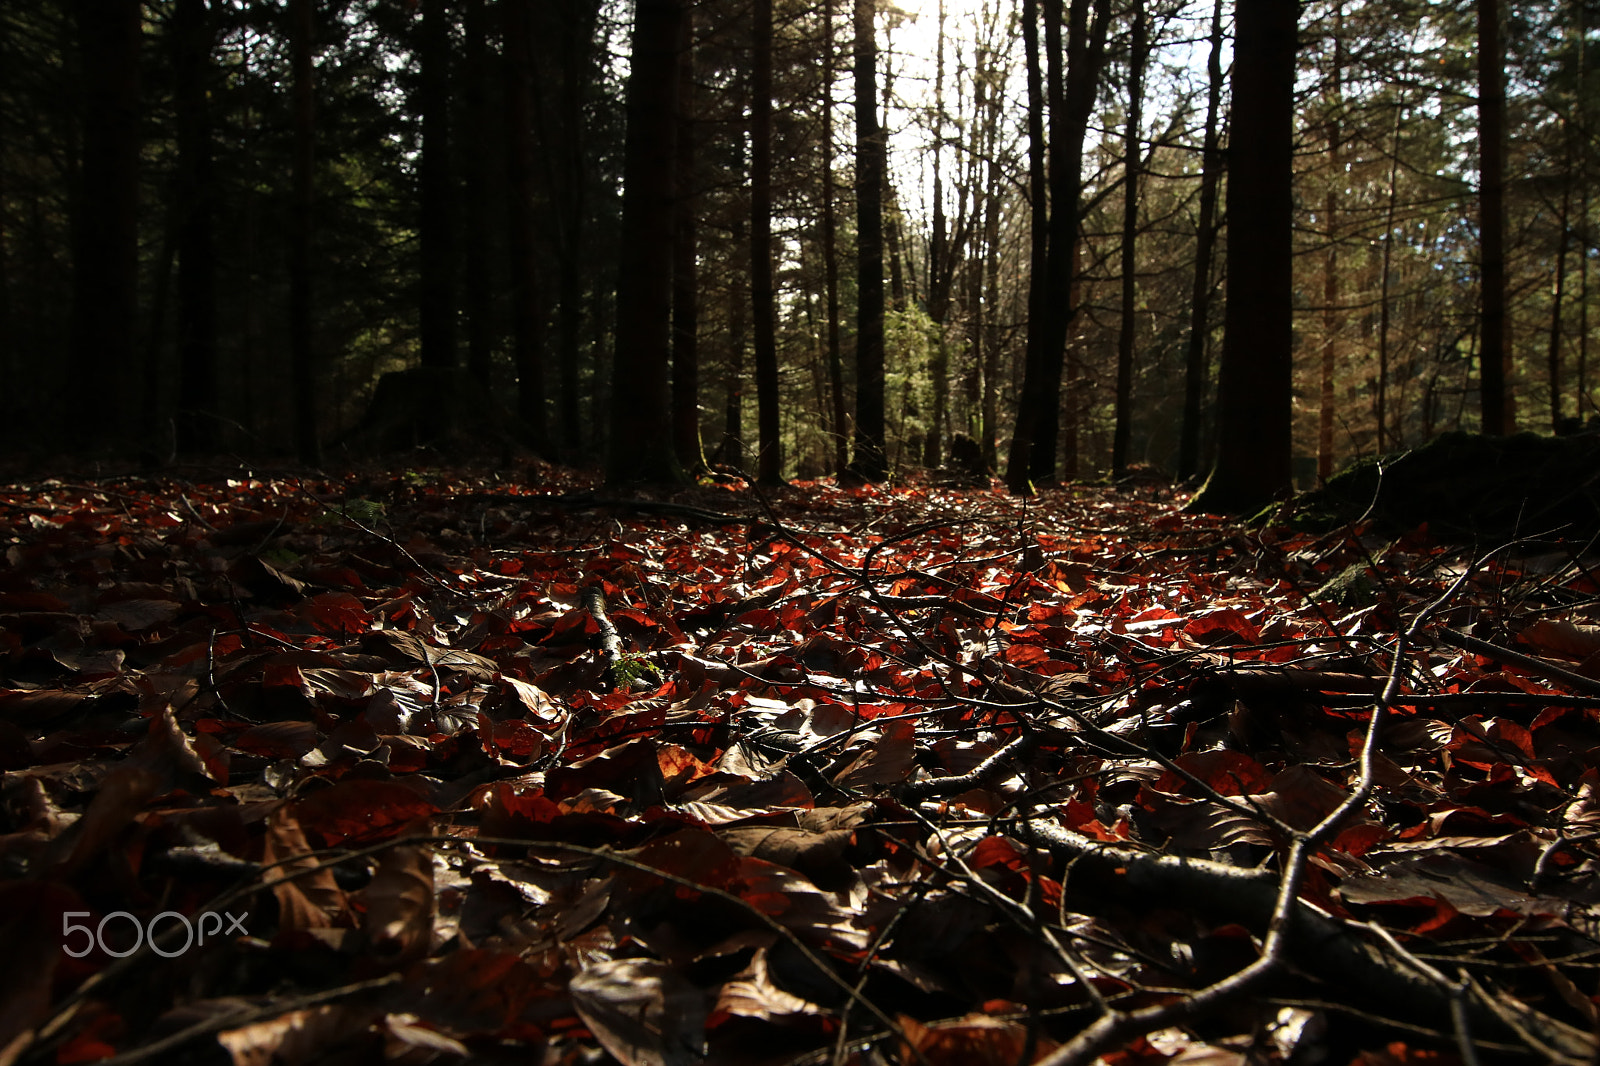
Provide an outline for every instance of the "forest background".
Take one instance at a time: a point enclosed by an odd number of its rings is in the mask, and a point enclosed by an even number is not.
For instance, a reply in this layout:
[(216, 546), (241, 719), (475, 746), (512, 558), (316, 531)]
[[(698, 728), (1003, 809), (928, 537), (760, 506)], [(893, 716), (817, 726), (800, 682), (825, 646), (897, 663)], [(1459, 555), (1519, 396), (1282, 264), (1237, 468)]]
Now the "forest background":
[[(748, 465), (766, 481), (851, 470), (864, 479), (949, 463), (1004, 472), (1012, 489), (1148, 465), (1188, 478), (1243, 450), (1247, 504), (1364, 456), (1417, 444), (1445, 429), (1564, 429), (1593, 412), (1588, 357), (1594, 99), (1586, 2), (1180, 2), (1176, 0), (930, 0), (915, 11), (861, 3), (550, 0), (289, 0), (285, 3), (18, 0), (0, 13), (0, 373), (7, 384), (6, 447), (137, 452), (155, 460), (222, 449), (318, 458), (355, 444), (382, 375), (415, 367), (409, 389), (381, 400), (382, 444), (510, 433), (547, 457), (576, 462), (609, 456), (612, 479), (679, 480), (715, 464)], [(1216, 377), (1232, 361), (1240, 384), (1216, 406)]]

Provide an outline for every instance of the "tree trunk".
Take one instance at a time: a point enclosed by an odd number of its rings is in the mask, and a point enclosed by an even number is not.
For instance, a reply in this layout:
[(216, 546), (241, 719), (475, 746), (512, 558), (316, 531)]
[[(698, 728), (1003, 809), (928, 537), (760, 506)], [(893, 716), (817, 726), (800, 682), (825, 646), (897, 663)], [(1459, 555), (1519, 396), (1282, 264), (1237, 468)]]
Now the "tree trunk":
[(466, 244), (463, 265), (464, 305), (467, 322), (467, 365), (473, 376), (487, 387), (491, 386), (492, 334), (489, 263), (488, 202), (489, 198), (488, 163), (491, 155), (485, 150), (489, 136), (486, 123), (489, 96), (486, 81), (491, 66), (483, 0), (464, 0), (464, 27), (466, 58), (463, 71), (464, 133), (469, 150), (464, 155), (463, 191), (465, 200), (464, 236)]
[(419, 111), (421, 115), (423, 143), (419, 171), (420, 326), (419, 333), (422, 366), (435, 367), (456, 366), (455, 249), (453, 214), (453, 186), (450, 139), (450, 0), (421, 0)]
[(752, 319), (758, 412), (757, 482), (770, 486), (780, 484), (782, 464), (776, 344), (776, 307), (771, 226), (772, 188), (771, 131), (772, 108), (772, 0), (753, 0), (751, 96), (750, 103), (751, 186), (750, 268)]
[(623, 166), (623, 196), (612, 398), (610, 451), (606, 479), (613, 484), (636, 482), (680, 483), (687, 479), (673, 449), (669, 388), (673, 219), (677, 188), (674, 171), (678, 101), (677, 52), (687, 14), (684, 0), (638, 0), (632, 34), (631, 62), (626, 91), (627, 124)]
[[(997, 469), (998, 404), (1000, 356), (1000, 233), (1001, 177), (998, 153), (1004, 93), (997, 87), (988, 93), (985, 136), (987, 163), (983, 232), (984, 236), (985, 294), (980, 305), (982, 319), (979, 334), (981, 346), (982, 385), (979, 443), (985, 471)], [(984, 87), (989, 79), (980, 75), (978, 86)]]
[(1338, 213), (1340, 205), (1339, 190), (1343, 183), (1340, 118), (1339, 111), (1342, 107), (1343, 41), (1342, 0), (1336, 0), (1334, 11), (1333, 64), (1328, 123), (1329, 158), (1331, 178), (1325, 196), (1325, 223), (1328, 243), (1324, 258), (1323, 327), (1319, 411), (1318, 454), (1318, 482), (1324, 482), (1333, 475), (1334, 459), (1333, 431), (1336, 407), (1335, 385), (1337, 361), (1337, 308), (1340, 298)]
[(138, 274), (138, 188), (140, 149), (139, 51), (142, 33), (140, 0), (77, 0), (76, 15), (84, 85), (80, 182), (73, 213), (74, 271), (71, 329), (72, 361), (83, 406), (82, 437), (92, 444), (110, 443), (129, 422), (123, 411), (134, 365)]
[(935, 348), (929, 369), (933, 395), (933, 407), (924, 449), (923, 463), (928, 467), (935, 468), (942, 464), (944, 423), (947, 415), (949, 383), (949, 356), (946, 329), (955, 264), (947, 229), (942, 176), (945, 54), (945, 0), (939, 0), (937, 10), (933, 126), (932, 191), (933, 203), (932, 232), (928, 258), (929, 284), (928, 314), (937, 331)]
[(1049, 291), (1047, 286), (1050, 204), (1046, 177), (1045, 156), (1046, 146), (1043, 121), (1045, 98), (1039, 53), (1038, 20), (1038, 0), (1024, 0), (1022, 22), (1026, 68), (1030, 219), (1030, 262), (1028, 296), (1028, 319), (1023, 384), (1008, 458), (1007, 483), (1010, 491), (1019, 495), (1033, 490), (1029, 470), (1033, 439), (1041, 419), (1038, 386), (1045, 378), (1047, 362), (1044, 356)]
[(1506, 327), (1505, 221), (1504, 206), (1505, 159), (1505, 99), (1500, 0), (1477, 0), (1479, 148), (1480, 189), (1479, 194), (1481, 254), (1480, 385), (1482, 431), (1487, 434), (1506, 434), (1514, 431), (1514, 409), (1506, 378), (1513, 360)]
[(875, 0), (854, 0), (854, 79), (855, 85), (858, 290), (856, 423), (853, 474), (869, 482), (882, 481), (888, 474), (885, 441), (883, 254), (883, 216), (882, 193), (885, 168), (885, 147), (876, 112), (876, 72), (877, 54), (874, 23)]
[(1567, 146), (1561, 205), (1558, 221), (1559, 229), (1556, 251), (1557, 264), (1552, 299), (1548, 354), (1547, 358), (1551, 427), (1553, 432), (1562, 432), (1561, 384), (1562, 380), (1562, 320), (1570, 220), (1573, 160), (1571, 133), (1565, 130)]
[(557, 267), (557, 363), (562, 450), (571, 457), (582, 449), (582, 419), (580, 415), (579, 376), (580, 330), (583, 318), (584, 253), (588, 219), (585, 103), (595, 70), (595, 40), (596, 6), (588, 0), (564, 0), (559, 6), (561, 87), (557, 173), (561, 207), (556, 227), (560, 251)]
[(823, 0), (822, 15), (824, 22), (823, 32), (822, 163), (821, 184), (824, 274), (826, 297), (827, 360), (831, 400), (831, 432), (834, 448), (834, 473), (843, 474), (848, 465), (848, 432), (841, 343), (834, 178), (832, 164), (834, 147), (833, 124), (833, 84), (835, 73), (835, 59), (833, 25), (833, 0)]
[(1388, 432), (1387, 389), (1389, 374), (1389, 342), (1391, 315), (1390, 300), (1392, 257), (1398, 198), (1398, 176), (1400, 137), (1404, 120), (1404, 108), (1397, 102), (1391, 144), (1386, 209), (1381, 250), (1381, 271), (1379, 293), (1379, 323), (1375, 401), (1376, 449), (1379, 454), (1385, 454), (1391, 445)]
[(543, 353), (543, 304), (540, 292), (536, 215), (539, 148), (535, 141), (532, 42), (532, 0), (501, 0), (509, 194), (512, 354), (518, 380), (518, 414), (542, 451), (547, 448)]
[(302, 462), (314, 464), (321, 461), (316, 400), (316, 368), (314, 346), (313, 284), (311, 254), (314, 235), (314, 145), (315, 141), (314, 50), (314, 0), (290, 0), (290, 43), (293, 72), (293, 111), (292, 204), (289, 229), (289, 334), (296, 448)]
[(1253, 512), (1292, 488), (1292, 268), (1294, 85), (1298, 6), (1278, 0), (1237, 0), (1228, 192), (1227, 294), (1219, 388), (1219, 451), (1211, 476), (1190, 505), (1195, 511)]
[(1180, 437), (1179, 476), (1186, 479), (1193, 477), (1201, 468), (1200, 445), (1203, 400), (1207, 382), (1206, 352), (1210, 328), (1211, 279), (1216, 234), (1215, 213), (1219, 178), (1223, 160), (1218, 148), (1218, 132), (1221, 94), (1223, 82), (1221, 61), (1223, 0), (1214, 0), (1208, 66), (1208, 103), (1203, 147), (1200, 197), (1196, 239), (1196, 259), (1191, 301), (1190, 325), (1186, 348), (1184, 413)]
[(676, 168), (680, 191), (674, 223), (672, 390), (674, 446), (679, 461), (687, 473), (698, 474), (706, 466), (702, 448), (699, 411), (698, 295), (697, 211), (698, 207), (698, 180), (696, 172), (695, 73), (692, 13), (684, 18), (684, 35), (678, 61), (679, 109)]
[(1115, 407), (1116, 419), (1113, 437), (1113, 474), (1119, 478), (1126, 475), (1131, 432), (1131, 394), (1135, 348), (1134, 337), (1136, 323), (1138, 200), (1141, 151), (1142, 82), (1148, 54), (1144, 0), (1134, 0), (1132, 14), (1132, 38), (1129, 61), (1129, 110), (1124, 139), (1124, 204), (1121, 253), (1121, 316), (1119, 332)]
[(218, 396), (216, 266), (209, 92), (215, 29), (205, 0), (178, 0), (172, 14), (174, 101), (178, 153), (173, 209), (177, 214), (179, 401), (176, 447), (186, 452), (215, 450), (218, 438)]

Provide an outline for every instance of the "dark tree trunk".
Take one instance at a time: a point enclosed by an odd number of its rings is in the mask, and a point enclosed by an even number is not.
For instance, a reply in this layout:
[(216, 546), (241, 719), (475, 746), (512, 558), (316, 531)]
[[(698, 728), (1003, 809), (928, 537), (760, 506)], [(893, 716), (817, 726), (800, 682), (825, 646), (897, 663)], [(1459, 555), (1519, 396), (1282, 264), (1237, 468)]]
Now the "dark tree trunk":
[[(1016, 434), (1008, 461), (1007, 481), (1012, 492), (1027, 492), (1031, 486), (1057, 482), (1057, 452), (1061, 442), (1061, 386), (1067, 334), (1077, 309), (1072, 289), (1081, 212), (1080, 198), (1083, 143), (1097, 90), (1109, 17), (1109, 0), (1093, 0), (1094, 22), (1089, 21), (1091, 0), (1071, 0), (1065, 72), (1062, 68), (1060, 43), (1061, 1), (1045, 0), (1046, 53), (1050, 110), (1049, 166), (1050, 204), (1044, 294), (1038, 305), (1043, 319), (1034, 322), (1030, 306), (1030, 377), (1025, 374), (1023, 396), (1028, 399), (1019, 408), (1019, 422), (1026, 416), (1032, 423), (1031, 432)], [(1076, 381), (1069, 386), (1068, 475), (1076, 474)], [(1033, 330), (1041, 330), (1037, 353), (1031, 351)]]
[(134, 364), (138, 273), (138, 186), (140, 143), (139, 58), (142, 6), (138, 0), (77, 0), (76, 15), (84, 84), (80, 185), (73, 215), (74, 281), (71, 327), (72, 361), (83, 406), (82, 436), (91, 443), (108, 443), (130, 422), (123, 410)]
[(943, 461), (944, 424), (947, 418), (949, 383), (949, 351), (945, 328), (951, 301), (956, 261), (952, 251), (943, 199), (942, 161), (943, 155), (943, 101), (945, 37), (945, 3), (940, 0), (937, 12), (933, 126), (932, 190), (933, 204), (932, 230), (928, 259), (928, 314), (938, 333), (929, 372), (931, 380), (933, 405), (925, 444), (923, 462), (929, 468), (937, 468)]
[(1130, 48), (1128, 93), (1129, 109), (1124, 139), (1124, 207), (1120, 256), (1121, 278), (1121, 307), (1118, 349), (1112, 465), (1114, 476), (1121, 477), (1127, 472), (1132, 421), (1131, 394), (1133, 374), (1137, 292), (1136, 259), (1141, 152), (1142, 82), (1148, 54), (1145, 13), (1142, 0), (1134, 0), (1132, 15), (1132, 40)]
[(614, 484), (642, 481), (678, 484), (686, 479), (674, 452), (670, 414), (670, 361), (672, 238), (677, 184), (674, 173), (678, 103), (677, 53), (687, 15), (684, 0), (638, 0), (632, 34), (631, 64), (626, 91), (627, 126), (624, 149), (622, 217), (612, 396), (610, 451), (606, 478)]
[(1562, 370), (1561, 354), (1563, 330), (1562, 319), (1570, 224), (1573, 160), (1570, 133), (1567, 133), (1566, 171), (1563, 186), (1556, 251), (1557, 265), (1553, 288), (1547, 360), (1551, 426), (1554, 433), (1562, 430), (1562, 404), (1561, 400)]
[(776, 308), (771, 235), (772, 190), (771, 133), (772, 103), (772, 0), (753, 0), (751, 95), (750, 99), (751, 195), (750, 266), (752, 319), (758, 411), (757, 481), (765, 485), (781, 484), (780, 426), (776, 345)]
[(421, 362), (426, 367), (450, 367), (456, 365), (455, 338), (455, 254), (450, 127), (450, 0), (421, 0), (419, 111), (421, 115), (423, 143), (419, 168), (420, 332)]
[(1342, 0), (1336, 0), (1334, 11), (1333, 64), (1329, 105), (1328, 133), (1331, 179), (1325, 195), (1324, 211), (1327, 245), (1324, 261), (1323, 328), (1319, 408), (1318, 455), (1318, 482), (1325, 482), (1333, 473), (1334, 459), (1333, 432), (1336, 403), (1335, 391), (1338, 317), (1337, 310), (1340, 298), (1339, 273), (1339, 201), (1338, 186), (1342, 183), (1341, 136), (1339, 111), (1342, 107), (1343, 41)]
[(536, 227), (538, 152), (534, 130), (532, 35), (532, 0), (501, 0), (509, 188), (512, 354), (518, 380), (518, 415), (533, 435), (536, 448), (548, 450), (545, 402), (543, 351), (544, 302), (541, 298)]
[(1024, 388), (1019, 400), (1015, 427), (1008, 457), (1007, 482), (1009, 490), (1020, 495), (1031, 491), (1029, 465), (1034, 439), (1040, 420), (1041, 397), (1028, 387), (1044, 381), (1047, 365), (1044, 352), (1049, 291), (1047, 286), (1050, 204), (1046, 175), (1044, 121), (1045, 97), (1039, 52), (1038, 0), (1024, 0), (1022, 20), (1026, 68), (1030, 217), (1030, 262), (1028, 296), (1028, 323), (1024, 369)]
[(854, 0), (854, 81), (856, 128), (856, 168), (858, 277), (857, 372), (855, 443), (852, 472), (868, 482), (882, 481), (888, 475), (885, 439), (883, 255), (883, 211), (882, 196), (885, 168), (885, 146), (876, 111), (876, 49), (873, 0)]
[(1227, 201), (1229, 228), (1227, 251), (1228, 288), (1219, 387), (1219, 448), (1217, 461), (1207, 482), (1190, 505), (1198, 511), (1251, 512), (1292, 489), (1292, 340), (1293, 102), (1298, 5), (1278, 0), (1238, 0), (1232, 92), (1233, 103)]
[(177, 0), (172, 15), (174, 98), (178, 155), (173, 209), (177, 214), (179, 391), (180, 414), (176, 424), (178, 449), (188, 452), (213, 450), (218, 440), (218, 399), (216, 261), (213, 225), (214, 204), (209, 96), (215, 28), (205, 0)]
[(560, 130), (558, 171), (561, 207), (556, 229), (561, 243), (558, 270), (557, 357), (560, 391), (559, 400), (563, 450), (570, 456), (580, 451), (582, 444), (579, 392), (579, 339), (583, 313), (583, 265), (588, 216), (585, 103), (595, 72), (595, 28), (598, 6), (589, 0), (565, 0), (556, 7), (560, 14), (561, 67)]
[(833, 22), (833, 0), (823, 0), (822, 10), (824, 22), (823, 53), (824, 66), (822, 110), (822, 165), (821, 184), (824, 274), (825, 280), (828, 377), (831, 391), (831, 431), (834, 447), (834, 472), (841, 475), (848, 466), (848, 431), (841, 345), (835, 199), (833, 167), (833, 85), (835, 69)]
[(1217, 192), (1223, 160), (1218, 148), (1218, 128), (1223, 79), (1221, 61), (1223, 0), (1214, 0), (1208, 67), (1208, 103), (1203, 148), (1199, 214), (1196, 237), (1196, 258), (1191, 300), (1190, 325), (1186, 348), (1184, 413), (1180, 436), (1179, 475), (1183, 478), (1193, 477), (1201, 469), (1200, 438), (1203, 400), (1207, 383), (1207, 342), (1210, 331), (1211, 280), (1216, 233), (1215, 219)]
[(302, 462), (319, 463), (321, 459), (316, 402), (316, 370), (313, 327), (312, 243), (314, 236), (314, 145), (315, 141), (314, 48), (314, 0), (291, 0), (289, 33), (293, 72), (293, 113), (292, 202), (289, 231), (289, 334), (296, 448)]
[(677, 457), (687, 473), (697, 473), (705, 468), (699, 416), (698, 291), (697, 221), (698, 195), (696, 167), (695, 80), (692, 14), (684, 20), (685, 39), (681, 43), (678, 66), (679, 98), (676, 169), (680, 190), (675, 219), (673, 282), (672, 392), (674, 439)]
[(492, 326), (490, 315), (489, 237), (487, 208), (489, 196), (488, 164), (491, 158), (487, 122), (489, 93), (486, 82), (491, 67), (483, 0), (464, 0), (464, 26), (466, 57), (463, 71), (464, 139), (468, 150), (464, 154), (463, 192), (465, 199), (464, 233), (466, 244), (463, 262), (464, 305), (467, 321), (467, 365), (473, 376), (486, 386), (491, 386)]
[(1480, 384), (1482, 431), (1487, 434), (1504, 434), (1514, 431), (1514, 408), (1506, 383), (1512, 356), (1506, 329), (1505, 215), (1504, 206), (1506, 109), (1500, 0), (1477, 0), (1480, 180), (1479, 194), (1481, 251)]

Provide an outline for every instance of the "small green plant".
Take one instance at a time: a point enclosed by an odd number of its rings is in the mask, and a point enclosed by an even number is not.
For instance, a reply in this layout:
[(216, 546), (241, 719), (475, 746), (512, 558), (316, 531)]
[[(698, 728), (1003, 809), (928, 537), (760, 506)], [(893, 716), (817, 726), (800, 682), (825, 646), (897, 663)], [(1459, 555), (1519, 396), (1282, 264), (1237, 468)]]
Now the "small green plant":
[(284, 568), (291, 565), (300, 559), (301, 555), (285, 548), (279, 547), (273, 547), (262, 552), (259, 557), (265, 562), (276, 568)]
[(385, 517), (385, 507), (382, 503), (362, 498), (346, 500), (342, 507), (328, 510), (311, 521), (312, 525), (322, 527), (335, 526), (347, 519), (364, 526), (372, 526)]
[(642, 653), (636, 652), (624, 652), (611, 664), (611, 670), (615, 684), (618, 688), (629, 688), (642, 679), (659, 680), (660, 672), (659, 667)]

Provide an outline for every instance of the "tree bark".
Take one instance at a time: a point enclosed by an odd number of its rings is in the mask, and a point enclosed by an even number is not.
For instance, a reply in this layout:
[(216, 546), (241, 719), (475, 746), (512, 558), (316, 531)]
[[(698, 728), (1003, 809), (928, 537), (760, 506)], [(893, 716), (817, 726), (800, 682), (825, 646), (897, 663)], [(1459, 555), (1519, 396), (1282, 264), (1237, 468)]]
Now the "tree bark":
[(547, 449), (543, 349), (544, 302), (541, 298), (536, 223), (538, 151), (534, 133), (534, 114), (531, 0), (501, 0), (510, 231), (508, 237), (511, 279), (512, 356), (518, 379), (518, 415), (542, 451)]
[(138, 275), (138, 189), (140, 146), (140, 59), (142, 4), (137, 0), (76, 0), (76, 21), (83, 79), (82, 153), (78, 193), (73, 212), (74, 267), (71, 330), (72, 361), (83, 406), (82, 438), (91, 444), (110, 444), (130, 422), (123, 409), (134, 366)]
[(1116, 419), (1113, 436), (1113, 474), (1120, 479), (1127, 471), (1132, 419), (1131, 396), (1135, 348), (1137, 281), (1136, 275), (1139, 192), (1141, 157), (1142, 82), (1148, 54), (1146, 23), (1143, 0), (1133, 0), (1128, 92), (1129, 110), (1124, 139), (1124, 207), (1120, 256), (1121, 278), (1121, 311), (1119, 332), (1115, 408)]
[(177, 0), (172, 15), (174, 98), (178, 156), (173, 209), (177, 214), (178, 293), (179, 415), (176, 425), (178, 449), (187, 452), (214, 450), (218, 439), (218, 400), (216, 258), (213, 223), (214, 205), (209, 94), (215, 29), (206, 0)]
[(933, 203), (932, 230), (928, 259), (929, 285), (928, 314), (937, 331), (935, 348), (929, 369), (933, 395), (933, 404), (922, 462), (928, 467), (935, 468), (942, 464), (944, 425), (947, 416), (949, 383), (949, 355), (946, 328), (956, 263), (949, 238), (942, 177), (945, 55), (945, 0), (939, 0), (937, 11), (933, 126), (932, 191)]
[(486, 81), (490, 67), (484, 0), (464, 0), (465, 63), (463, 72), (464, 136), (469, 149), (464, 155), (463, 191), (465, 202), (464, 234), (466, 246), (463, 261), (464, 308), (467, 328), (466, 361), (470, 373), (488, 388), (491, 384), (492, 360), (491, 286), (489, 268), (488, 202), (489, 198), (488, 163), (491, 155), (482, 147), (488, 145), (487, 119), (489, 99)]
[(435, 367), (456, 366), (455, 245), (453, 215), (454, 196), (451, 157), (449, 0), (421, 0), (419, 111), (421, 115), (423, 144), (419, 169), (420, 328), (419, 335), (422, 366)]
[(823, 30), (822, 162), (821, 185), (824, 274), (826, 298), (826, 332), (828, 374), (831, 393), (831, 432), (834, 448), (834, 472), (843, 475), (848, 465), (848, 431), (841, 342), (834, 177), (832, 164), (834, 147), (833, 122), (833, 83), (835, 75), (835, 49), (833, 27), (833, 0), (822, 0)]
[(290, 43), (293, 72), (293, 127), (292, 200), (289, 231), (289, 335), (296, 449), (302, 462), (315, 464), (322, 460), (317, 411), (313, 302), (314, 298), (311, 255), (314, 232), (315, 97), (314, 76), (314, 0), (290, 0)]
[(1481, 429), (1485, 434), (1506, 434), (1514, 431), (1514, 410), (1507, 383), (1512, 354), (1506, 327), (1505, 219), (1504, 204), (1505, 162), (1505, 95), (1503, 65), (1504, 57), (1499, 0), (1477, 0), (1479, 148), (1480, 189), (1479, 196), (1481, 253), (1480, 370)]
[(638, 0), (632, 32), (631, 62), (626, 91), (627, 128), (624, 147), (622, 225), (612, 389), (611, 433), (607, 477), (609, 484), (636, 482), (681, 483), (687, 479), (673, 449), (669, 388), (673, 222), (677, 188), (674, 170), (678, 105), (677, 51), (687, 14), (684, 0)]
[(1323, 328), (1319, 407), (1318, 457), (1318, 482), (1324, 482), (1333, 475), (1334, 458), (1333, 431), (1336, 408), (1335, 384), (1337, 360), (1337, 306), (1340, 300), (1338, 211), (1340, 206), (1339, 190), (1343, 183), (1340, 118), (1339, 111), (1342, 107), (1343, 41), (1342, 0), (1336, 0), (1334, 11), (1333, 66), (1329, 102), (1328, 135), (1330, 171), (1331, 175), (1324, 206), (1327, 247), (1324, 258)]
[(1214, 0), (1208, 64), (1208, 103), (1203, 148), (1201, 183), (1196, 238), (1196, 257), (1185, 362), (1185, 392), (1183, 420), (1180, 436), (1179, 476), (1186, 479), (1193, 477), (1201, 469), (1200, 440), (1203, 400), (1207, 383), (1207, 343), (1210, 332), (1211, 279), (1216, 235), (1215, 216), (1218, 184), (1223, 161), (1218, 148), (1218, 128), (1223, 77), (1221, 64), (1223, 0)]
[(885, 441), (883, 255), (883, 214), (882, 195), (885, 167), (885, 146), (876, 111), (876, 72), (877, 54), (874, 23), (875, 0), (854, 0), (854, 80), (855, 84), (858, 281), (856, 422), (853, 474), (869, 482), (883, 481), (888, 474)]
[(751, 175), (750, 278), (758, 418), (757, 478), (760, 485), (780, 485), (782, 464), (776, 344), (776, 307), (771, 226), (772, 196), (771, 124), (772, 118), (772, 0), (752, 0), (752, 59), (750, 113)]
[(676, 166), (680, 192), (674, 222), (672, 377), (673, 431), (676, 454), (685, 471), (694, 474), (705, 468), (700, 427), (699, 404), (698, 299), (699, 282), (697, 240), (698, 181), (696, 171), (695, 70), (692, 13), (685, 18), (678, 63), (679, 103)]
[(1211, 476), (1189, 506), (1197, 511), (1253, 512), (1292, 488), (1292, 198), (1294, 87), (1298, 5), (1278, 0), (1237, 0), (1228, 193), (1227, 295), (1219, 389), (1219, 451)]

